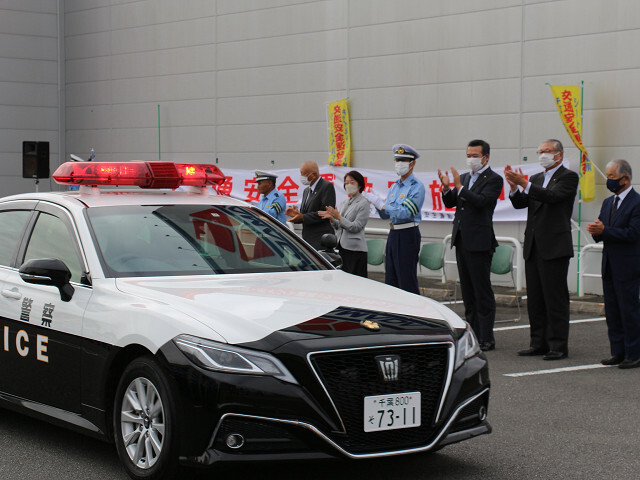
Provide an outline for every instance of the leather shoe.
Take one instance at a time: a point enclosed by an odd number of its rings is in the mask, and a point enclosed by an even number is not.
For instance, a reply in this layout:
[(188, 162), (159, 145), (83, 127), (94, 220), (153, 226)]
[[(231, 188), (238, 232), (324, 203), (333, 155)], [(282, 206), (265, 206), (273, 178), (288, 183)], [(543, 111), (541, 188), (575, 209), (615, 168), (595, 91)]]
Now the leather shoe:
[(624, 360), (624, 356), (622, 355), (615, 355), (611, 357), (610, 358), (601, 360), (601, 364), (607, 366), (611, 366), (620, 364)]
[(623, 369), (628, 369), (640, 367), (640, 357), (639, 359), (633, 360), (626, 359), (621, 362), (618, 366), (618, 368)]
[(554, 351), (549, 351), (543, 356), (543, 360), (558, 360), (562, 359), (567, 358), (568, 354), (566, 352)]
[(482, 351), (486, 351), (495, 350), (495, 342), (481, 342), (480, 345), (480, 347)]
[(547, 350), (530, 347), (532, 348), (530, 348), (518, 351), (517, 354), (520, 356), (532, 356), (543, 355), (547, 352), (545, 351)]

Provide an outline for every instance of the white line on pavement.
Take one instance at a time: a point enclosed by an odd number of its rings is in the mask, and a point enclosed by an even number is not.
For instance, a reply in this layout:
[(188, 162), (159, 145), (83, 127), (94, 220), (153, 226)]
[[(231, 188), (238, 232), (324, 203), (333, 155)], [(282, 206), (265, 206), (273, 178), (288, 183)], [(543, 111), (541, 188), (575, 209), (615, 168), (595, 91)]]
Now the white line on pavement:
[(570, 367), (566, 367), (551, 369), (533, 371), (516, 373), (504, 374), (504, 376), (511, 377), (521, 377), (526, 376), (546, 374), (566, 372), (572, 371), (585, 370), (600, 368), (610, 368), (601, 364), (592, 364), (590, 365), (583, 365)]
[[(570, 321), (570, 324), (585, 323), (601, 321), (605, 320), (605, 317), (596, 317), (592, 318), (575, 320)], [(529, 323), (524, 325), (510, 326), (506, 327), (502, 327), (494, 328), (494, 332), (497, 331), (511, 330), (520, 329), (529, 329)]]

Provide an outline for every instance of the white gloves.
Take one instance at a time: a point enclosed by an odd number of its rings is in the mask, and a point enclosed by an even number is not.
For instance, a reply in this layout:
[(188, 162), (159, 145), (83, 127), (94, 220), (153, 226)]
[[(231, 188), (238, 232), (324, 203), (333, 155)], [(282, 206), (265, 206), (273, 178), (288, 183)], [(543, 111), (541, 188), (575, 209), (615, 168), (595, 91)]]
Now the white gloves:
[(381, 210), (383, 209), (385, 202), (383, 198), (382, 198), (378, 195), (372, 192), (364, 192), (363, 190), (362, 195), (372, 204), (373, 204), (376, 209)]

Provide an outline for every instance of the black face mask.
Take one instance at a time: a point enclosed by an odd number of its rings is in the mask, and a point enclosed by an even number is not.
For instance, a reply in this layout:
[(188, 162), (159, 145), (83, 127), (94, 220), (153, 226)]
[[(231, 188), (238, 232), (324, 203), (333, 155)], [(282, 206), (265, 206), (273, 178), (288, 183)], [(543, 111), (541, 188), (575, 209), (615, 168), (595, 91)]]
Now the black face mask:
[(607, 179), (606, 183), (607, 189), (611, 191), (612, 193), (617, 194), (623, 187), (624, 186), (620, 183), (624, 176), (623, 176), (618, 179)]

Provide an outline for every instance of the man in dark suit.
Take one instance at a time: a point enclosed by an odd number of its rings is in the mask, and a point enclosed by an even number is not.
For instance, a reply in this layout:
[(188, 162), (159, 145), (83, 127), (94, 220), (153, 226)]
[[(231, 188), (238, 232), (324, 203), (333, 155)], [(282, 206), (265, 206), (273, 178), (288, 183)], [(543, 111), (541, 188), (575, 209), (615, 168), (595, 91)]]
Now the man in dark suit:
[(543, 355), (544, 360), (558, 360), (568, 357), (569, 311), (569, 296), (567, 278), (570, 259), (573, 255), (573, 243), (570, 222), (579, 179), (577, 173), (563, 167), (563, 145), (557, 140), (551, 139), (543, 142), (538, 149), (539, 161), (545, 171), (534, 175), (528, 181), (521, 170), (513, 170), (508, 164), (505, 168), (505, 176), (511, 188), (510, 199), (515, 209), (528, 208), (524, 242), (524, 253), (527, 290), (527, 304), (530, 323), (530, 348), (519, 351), (518, 355), (524, 356)]
[(302, 238), (308, 243), (316, 249), (321, 249), (321, 237), (326, 233), (334, 234), (334, 230), (329, 219), (324, 219), (319, 216), (317, 212), (321, 210), (325, 210), (327, 206), (335, 206), (336, 202), (335, 190), (333, 184), (320, 177), (319, 170), (317, 163), (312, 161), (308, 161), (303, 163), (300, 169), (300, 179), (302, 184), (307, 186), (303, 192), (303, 196), (299, 210), (295, 207), (291, 207), (287, 208), (286, 213), (291, 223), (302, 223)]
[(614, 195), (604, 200), (598, 220), (586, 228), (597, 242), (604, 241), (602, 260), (602, 275), (606, 317), (612, 357), (601, 361), (602, 365), (616, 365), (623, 369), (640, 367), (640, 195), (631, 187), (632, 171), (628, 162), (624, 160), (615, 160), (608, 163), (606, 170), (607, 187)]
[(495, 318), (496, 305), (490, 279), (490, 270), (493, 253), (497, 245), (493, 228), (493, 213), (504, 184), (503, 179), (488, 166), (490, 147), (488, 143), (482, 140), (472, 140), (467, 147), (467, 162), (470, 172), (460, 175), (454, 167), (450, 167), (454, 188), (450, 188), (449, 172), (437, 170), (442, 186), (442, 199), (447, 208), (457, 207), (453, 224), (451, 247), (456, 246), (456, 258), (466, 318), (477, 336), (482, 350), (486, 351), (495, 349), (493, 329)]

